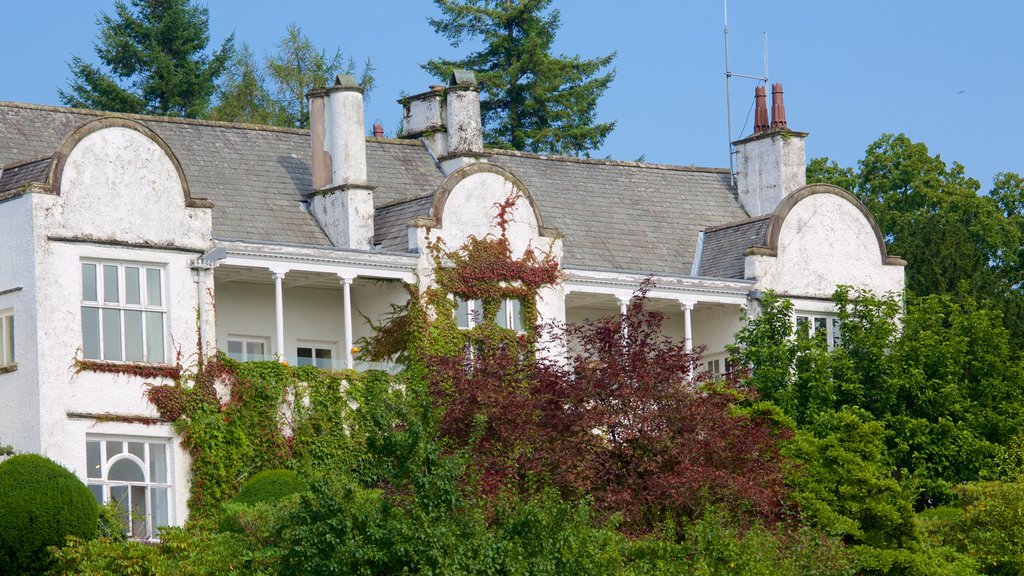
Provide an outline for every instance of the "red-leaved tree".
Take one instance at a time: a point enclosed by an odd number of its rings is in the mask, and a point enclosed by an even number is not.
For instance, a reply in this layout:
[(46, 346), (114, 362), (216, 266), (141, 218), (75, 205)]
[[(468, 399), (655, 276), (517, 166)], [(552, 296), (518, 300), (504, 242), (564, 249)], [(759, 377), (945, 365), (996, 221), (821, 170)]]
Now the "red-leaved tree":
[(460, 354), (426, 359), (432, 390), (443, 411), (441, 430), (458, 448), (467, 450), (482, 493), (495, 494), (504, 489), (523, 490), (551, 482), (569, 496), (590, 496), (601, 511), (622, 513), (627, 531), (642, 532), (665, 518), (696, 517), (710, 504), (722, 504), (742, 514), (772, 521), (783, 510), (784, 490), (779, 442), (790, 433), (769, 415), (738, 407), (749, 393), (698, 371), (699, 356), (661, 333), (664, 315), (647, 308), (645, 285), (624, 314), (577, 325), (545, 327), (541, 341), (554, 343), (535, 355), (532, 349), (484, 331)]

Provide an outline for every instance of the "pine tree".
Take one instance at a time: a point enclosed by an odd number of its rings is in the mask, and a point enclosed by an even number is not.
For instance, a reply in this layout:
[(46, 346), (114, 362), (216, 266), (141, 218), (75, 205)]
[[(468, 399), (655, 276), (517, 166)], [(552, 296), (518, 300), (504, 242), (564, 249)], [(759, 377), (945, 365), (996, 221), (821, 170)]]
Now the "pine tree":
[(613, 129), (616, 122), (595, 123), (597, 102), (614, 78), (615, 69), (602, 73), (616, 57), (615, 53), (591, 59), (551, 54), (551, 47), (560, 24), (560, 12), (556, 9), (548, 10), (552, 0), (434, 0), (444, 17), (429, 19), (430, 25), (456, 47), (469, 40), (482, 40), (483, 48), (460, 60), (432, 59), (421, 67), (439, 78), (446, 79), (453, 68), (465, 68), (474, 71), (481, 86), (481, 107), (487, 145), (544, 153), (581, 155), (598, 148)]
[(233, 53), (233, 35), (228, 37), (214, 54), (208, 56), (206, 49), (209, 42), (209, 17), (207, 8), (185, 0), (115, 0), (113, 17), (102, 12), (97, 21), (101, 31), (95, 49), (102, 66), (93, 65), (74, 55), (69, 63), (72, 78), (67, 88), (58, 90), (61, 101), (71, 106), (122, 112), (190, 117), (202, 117), (207, 112), (216, 89), (216, 81), (224, 71)]

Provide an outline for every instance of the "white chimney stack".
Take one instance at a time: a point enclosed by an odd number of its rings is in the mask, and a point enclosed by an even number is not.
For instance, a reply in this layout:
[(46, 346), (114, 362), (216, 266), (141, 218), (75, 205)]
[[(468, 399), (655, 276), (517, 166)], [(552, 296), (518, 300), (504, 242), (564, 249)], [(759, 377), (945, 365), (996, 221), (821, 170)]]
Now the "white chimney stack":
[(772, 213), (786, 196), (806, 184), (806, 165), (804, 140), (809, 133), (788, 130), (781, 82), (772, 86), (772, 111), (771, 124), (767, 123), (768, 113), (763, 86), (755, 89), (755, 130), (752, 135), (734, 142), (737, 164), (737, 191), (739, 201), (751, 218)]
[(310, 104), (313, 190), (310, 196), (310, 211), (337, 247), (367, 250), (371, 248), (374, 224), (373, 189), (367, 182), (366, 143), (363, 97), (364, 90), (351, 75), (338, 75), (333, 86), (313, 90), (307, 94)]
[(401, 138), (419, 138), (423, 140), (440, 164), (443, 173), (447, 175), (464, 165), (482, 160), (484, 156), (479, 90), (473, 72), (458, 69), (453, 71), (447, 87), (432, 85), (430, 91), (401, 99), (404, 110)]

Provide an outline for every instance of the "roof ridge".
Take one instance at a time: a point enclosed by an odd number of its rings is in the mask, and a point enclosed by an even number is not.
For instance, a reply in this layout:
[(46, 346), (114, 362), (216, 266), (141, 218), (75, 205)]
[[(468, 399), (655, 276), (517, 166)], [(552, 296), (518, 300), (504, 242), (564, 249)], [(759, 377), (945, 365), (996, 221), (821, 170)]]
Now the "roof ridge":
[(417, 197), (393, 202), (387, 204), (383, 204), (375, 207), (375, 210), (380, 210), (394, 207), (413, 202), (420, 201), (425, 199), (430, 198), (434, 195), (434, 191)]
[(309, 130), (257, 124), (226, 122), (222, 121), (129, 113), (113, 112), (61, 106), (35, 104), (0, 100), (0, 107), (9, 107), (54, 112), (71, 113), (101, 117), (110, 117), (123, 118), (145, 122), (159, 122), (190, 125), (284, 133), (300, 135), (309, 135)]
[(706, 233), (711, 232), (715, 232), (739, 226), (756, 222), (762, 220), (769, 220), (773, 215), (772, 213), (726, 223), (708, 227), (703, 230)]
[(665, 170), (722, 174), (729, 174), (729, 168), (700, 167), (692, 165), (686, 166), (680, 165), (604, 159), (582, 158), (557, 155), (548, 155), (504, 149), (485, 148), (485, 153), (500, 155), (575, 163), (596, 165), (619, 166)]

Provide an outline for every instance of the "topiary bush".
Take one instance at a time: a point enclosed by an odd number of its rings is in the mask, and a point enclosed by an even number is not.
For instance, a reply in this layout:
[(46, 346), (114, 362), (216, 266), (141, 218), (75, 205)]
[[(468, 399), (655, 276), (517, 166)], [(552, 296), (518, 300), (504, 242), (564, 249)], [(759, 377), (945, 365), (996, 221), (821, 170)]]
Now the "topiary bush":
[(248, 480), (232, 500), (224, 505), (219, 527), (220, 532), (244, 533), (248, 531), (246, 527), (251, 524), (252, 516), (259, 517), (269, 512), (270, 507), (286, 496), (306, 491), (307, 487), (296, 472), (284, 469), (273, 469), (259, 472)]
[(71, 472), (47, 458), (30, 453), (11, 457), (0, 464), (0, 574), (38, 574), (43, 572), (51, 561), (47, 547), (65, 544), (65, 536), (76, 536), (83, 539), (91, 539), (97, 535), (98, 507), (90, 490)]
[(251, 505), (261, 503), (273, 504), (285, 496), (301, 492), (306, 490), (306, 486), (296, 472), (283, 469), (274, 469), (260, 472), (255, 475), (244, 484), (236, 496), (231, 501), (235, 503)]

